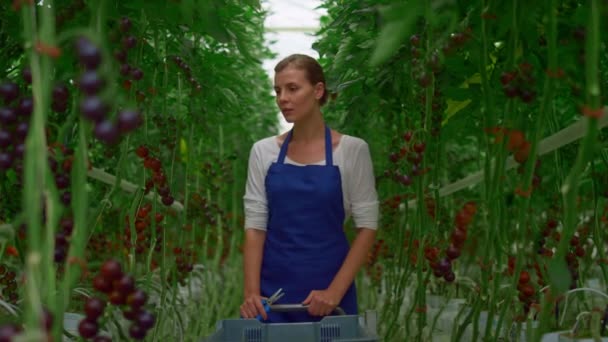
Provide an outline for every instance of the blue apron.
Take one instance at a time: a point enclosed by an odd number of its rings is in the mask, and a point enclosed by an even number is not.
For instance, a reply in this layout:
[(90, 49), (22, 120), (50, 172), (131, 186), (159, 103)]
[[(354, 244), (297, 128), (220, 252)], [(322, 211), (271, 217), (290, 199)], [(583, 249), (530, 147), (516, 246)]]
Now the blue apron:
[[(309, 165), (301, 166), (284, 163), (288, 145), (291, 139), (293, 130), (289, 132), (281, 148), (277, 161), (270, 166), (265, 181), (268, 206), (268, 223), (261, 270), (261, 295), (269, 297), (281, 287), (286, 294), (276, 304), (298, 304), (305, 300), (312, 290), (326, 290), (342, 265), (350, 248), (343, 229), (345, 215), (344, 211), (340, 169), (333, 164), (331, 136), (329, 128), (325, 126), (325, 143), (326, 165)], [(322, 317), (311, 316), (306, 312), (278, 313), (270, 312), (268, 322), (302, 322), (319, 321)], [(348, 314), (357, 314), (356, 290), (353, 282), (339, 305)]]

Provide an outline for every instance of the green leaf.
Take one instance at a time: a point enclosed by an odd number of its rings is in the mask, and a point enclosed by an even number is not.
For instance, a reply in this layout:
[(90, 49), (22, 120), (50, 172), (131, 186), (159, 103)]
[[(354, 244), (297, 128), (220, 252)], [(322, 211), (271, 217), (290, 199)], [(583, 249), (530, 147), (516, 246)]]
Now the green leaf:
[(445, 118), (442, 124), (446, 124), (450, 118), (468, 106), (468, 105), (473, 101), (469, 99), (462, 101), (455, 101), (450, 99), (446, 99), (447, 107), (444, 113)]
[(353, 84), (360, 81), (364, 79), (363, 77), (359, 77), (359, 78), (352, 80), (347, 81), (342, 83), (338, 85), (336, 90), (339, 91), (341, 91)]
[(206, 32), (219, 42), (225, 43), (229, 42), (231, 38), (230, 34), (227, 29), (222, 22), (218, 8), (214, 6), (213, 7), (207, 4), (203, 6), (201, 5), (200, 9), (203, 20), (205, 24), (205, 28)]
[(244, 0), (243, 2), (252, 7), (256, 9), (259, 9), (260, 7), (260, 0)]
[(335, 55), (334, 60), (334, 65), (338, 66), (339, 67), (345, 65), (346, 65), (349, 53), (352, 52), (351, 48), (351, 43), (352, 39), (349, 37), (345, 37), (341, 43)]
[(373, 39), (369, 39), (363, 42), (358, 44), (357, 47), (361, 48), (362, 49), (368, 49), (374, 46), (374, 42), (375, 43)]
[(243, 39), (236, 39), (234, 40), (239, 51), (243, 56), (253, 62), (261, 64), (263, 63), (257, 58), (252, 55), (249, 48), (246, 44), (243, 44)]
[(412, 2), (414, 3), (403, 4), (387, 7), (381, 10), (382, 15), (385, 20), (388, 20), (382, 29), (376, 43), (376, 47), (370, 60), (370, 64), (373, 68), (384, 62), (392, 56), (397, 51), (404, 40), (410, 33), (421, 8), (421, 2)]
[(445, 98), (457, 101), (462, 101), (467, 100), (471, 98), (471, 89), (467, 88), (459, 87), (446, 87), (444, 91), (443, 90), (444, 96)]
[(222, 88), (222, 90), (221, 90), (223, 94), (229, 103), (230, 105), (234, 105), (238, 103), (238, 101), (237, 97), (233, 91), (227, 88)]

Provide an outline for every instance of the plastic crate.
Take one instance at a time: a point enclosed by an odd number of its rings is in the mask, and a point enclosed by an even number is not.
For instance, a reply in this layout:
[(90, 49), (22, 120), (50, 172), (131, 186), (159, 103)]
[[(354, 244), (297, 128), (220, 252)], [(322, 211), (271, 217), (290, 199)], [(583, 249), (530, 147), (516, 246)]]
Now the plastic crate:
[(253, 319), (228, 319), (218, 322), (216, 332), (202, 341), (207, 342), (282, 342), (286, 341), (293, 342), (373, 342), (380, 341), (376, 333), (375, 312), (367, 312), (364, 317), (355, 315), (333, 316), (328, 316), (317, 322), (279, 323), (263, 323)]

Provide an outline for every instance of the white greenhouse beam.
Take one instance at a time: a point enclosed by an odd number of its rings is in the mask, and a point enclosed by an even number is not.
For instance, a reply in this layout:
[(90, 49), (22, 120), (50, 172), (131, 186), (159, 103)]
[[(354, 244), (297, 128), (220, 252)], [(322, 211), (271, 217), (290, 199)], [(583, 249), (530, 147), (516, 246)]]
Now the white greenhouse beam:
[[(587, 131), (587, 122), (589, 121), (582, 117), (580, 120), (550, 136), (540, 141), (537, 150), (537, 155), (540, 156), (553, 151), (584, 137)], [(451, 183), (439, 189), (439, 196), (442, 197), (449, 195), (461, 190), (475, 185), (484, 180), (484, 171), (480, 170), (452, 183)], [(608, 125), (608, 107), (604, 107), (604, 113), (598, 120), (598, 125), (597, 129), (600, 130)], [(514, 160), (513, 156), (509, 156), (506, 161), (505, 166), (505, 171), (514, 168), (519, 164)], [(415, 206), (417, 200), (413, 199), (408, 202), (409, 207)]]
[(265, 27), (266, 32), (270, 32), (277, 33), (285, 32), (306, 33), (312, 33), (316, 32), (321, 28), (317, 27)]
[[(100, 169), (96, 168), (93, 168), (86, 174), (90, 177), (97, 180), (110, 185), (114, 185), (116, 181), (116, 177)], [(123, 179), (120, 184), (120, 188), (124, 191), (129, 193), (133, 193), (137, 190), (142, 188), (141, 187)], [(178, 211), (183, 211), (184, 207), (181, 203), (176, 200), (175, 199), (173, 203), (170, 207)], [(155, 195), (152, 191), (145, 196), (148, 200), (154, 200)], [(161, 197), (157, 196), (158, 201), (161, 202)]]

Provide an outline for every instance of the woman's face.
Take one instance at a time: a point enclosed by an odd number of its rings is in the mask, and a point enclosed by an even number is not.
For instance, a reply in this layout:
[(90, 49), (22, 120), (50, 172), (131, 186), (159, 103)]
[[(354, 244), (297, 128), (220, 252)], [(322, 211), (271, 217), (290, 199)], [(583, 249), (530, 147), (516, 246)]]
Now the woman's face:
[(324, 87), (323, 82), (313, 86), (306, 77), (306, 71), (290, 66), (289, 66), (275, 74), (274, 87), (276, 95), (276, 101), (286, 121), (291, 123), (310, 116), (319, 106), (319, 99), (323, 96)]

